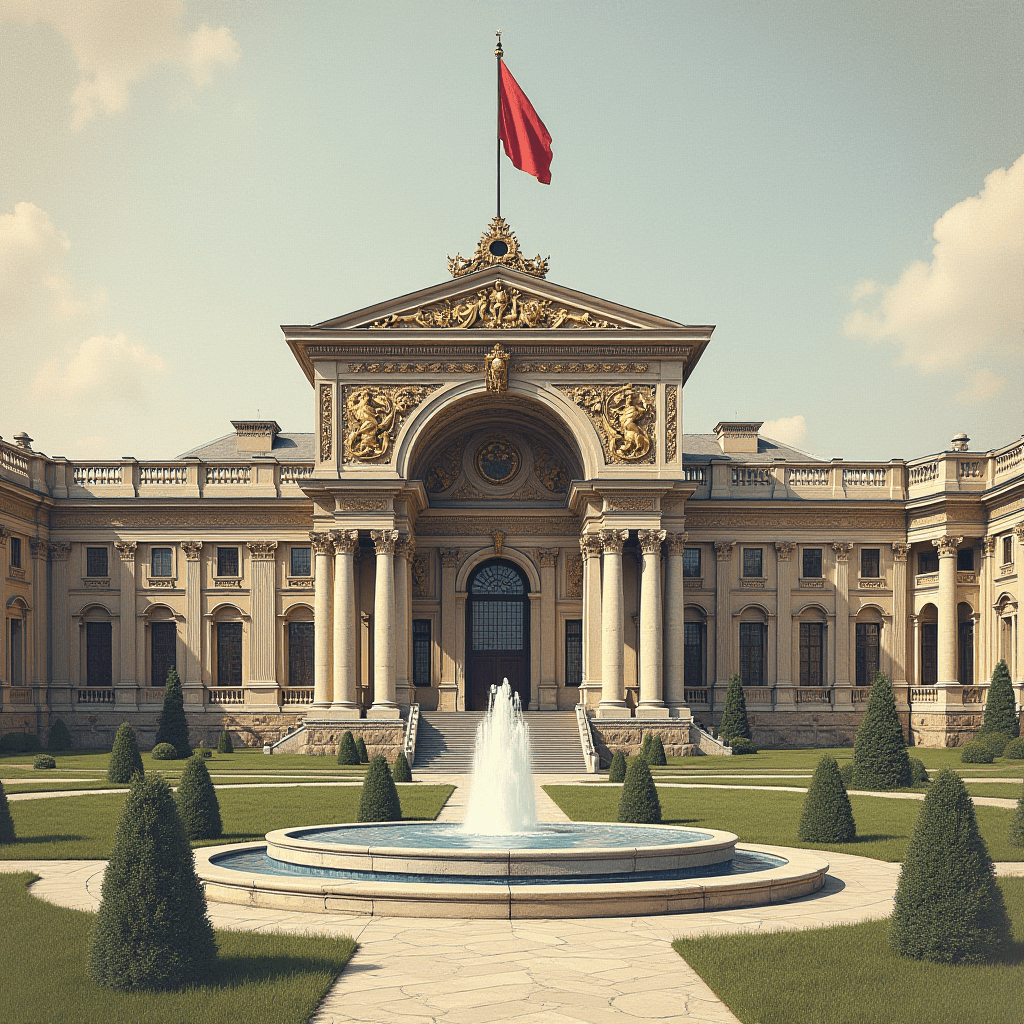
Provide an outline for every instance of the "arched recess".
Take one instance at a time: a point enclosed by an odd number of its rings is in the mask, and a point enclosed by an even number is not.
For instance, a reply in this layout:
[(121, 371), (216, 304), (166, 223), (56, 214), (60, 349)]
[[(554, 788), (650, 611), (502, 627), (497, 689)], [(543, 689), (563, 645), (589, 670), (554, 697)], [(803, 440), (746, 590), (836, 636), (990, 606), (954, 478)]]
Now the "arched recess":
[[(277, 677), (286, 688), (307, 690), (313, 687), (314, 655), (314, 611), (312, 606), (304, 602), (298, 602), (287, 607), (279, 618), (278, 669)], [(307, 694), (286, 694), (285, 703), (305, 703)]]
[(830, 660), (829, 613), (824, 606), (816, 602), (808, 602), (793, 616), (793, 672), (797, 685), (805, 687), (828, 688), (834, 676)]
[(144, 660), (139, 669), (151, 687), (165, 686), (169, 670), (173, 667), (182, 674), (179, 667), (183, 665), (184, 652), (179, 643), (178, 622), (183, 620), (170, 606), (160, 603), (149, 605), (144, 615), (143, 626), (143, 640)]
[[(530, 592), (539, 592), (541, 585), (539, 571), (531, 558), (524, 552), (515, 548), (503, 547), (500, 557), (513, 563), (525, 574)], [(467, 581), (478, 565), (496, 557), (494, 547), (480, 548), (466, 557), (457, 570), (456, 579), (456, 593), (465, 593), (467, 589)]]
[(739, 674), (744, 687), (767, 687), (772, 685), (770, 642), (774, 646), (770, 638), (769, 623), (772, 616), (767, 608), (756, 602), (751, 602), (742, 607), (734, 616), (737, 631), (734, 640), (738, 654)]
[(935, 686), (938, 678), (937, 658), (938, 648), (938, 610), (935, 604), (928, 602), (921, 607), (917, 617), (917, 655), (919, 670), (918, 674), (920, 685), (926, 687)]
[(249, 677), (249, 652), (250, 646), (249, 627), (250, 617), (237, 606), (229, 602), (221, 602), (205, 616), (206, 628), (206, 640), (205, 647), (208, 657), (205, 673), (208, 685), (216, 687), (242, 687)]
[(7, 656), (5, 669), (5, 675), (11, 686), (24, 686), (28, 681), (31, 653), (30, 605), (21, 595), (15, 595), (7, 601), (4, 626)]
[[(709, 678), (708, 667), (709, 640), (708, 611), (699, 603), (691, 602), (684, 605), (684, 690), (699, 690), (707, 687)], [(692, 693), (685, 698), (688, 702), (703, 703), (707, 701), (707, 694)]]
[(119, 682), (119, 659), (113, 658), (113, 652), (120, 649), (120, 619), (103, 604), (97, 602), (88, 604), (78, 613), (79, 635), (78, 679), (85, 687), (112, 687)]
[(885, 631), (888, 615), (881, 606), (874, 604), (865, 604), (858, 611), (854, 621), (854, 685), (861, 687), (870, 686), (879, 671), (885, 671), (891, 678), (891, 651), (888, 657), (882, 658), (888, 644), (888, 637)]
[(964, 687), (974, 687), (978, 676), (976, 657), (977, 652), (976, 629), (977, 616), (971, 604), (967, 601), (960, 601), (957, 606), (957, 679)]
[(993, 661), (1004, 660), (1013, 675), (1014, 667), (1014, 643), (1015, 637), (1014, 622), (1018, 609), (1018, 603), (1015, 597), (1007, 592), (1002, 592), (993, 606), (997, 617), (995, 651), (996, 656)]

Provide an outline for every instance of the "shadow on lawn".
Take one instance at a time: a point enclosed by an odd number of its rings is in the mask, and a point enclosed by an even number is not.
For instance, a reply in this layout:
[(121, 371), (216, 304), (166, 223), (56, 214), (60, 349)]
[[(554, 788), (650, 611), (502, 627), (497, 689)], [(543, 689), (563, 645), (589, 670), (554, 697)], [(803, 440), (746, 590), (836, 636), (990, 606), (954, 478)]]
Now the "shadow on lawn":
[(220, 955), (210, 980), (202, 988), (234, 988), (256, 983), (271, 983), (292, 978), (297, 974), (313, 975), (318, 974), (333, 978), (341, 971), (337, 960), (307, 956), (267, 955), (254, 954), (242, 956)]
[(75, 842), (84, 840), (88, 837), (74, 834), (56, 834), (52, 835), (45, 835), (18, 837), (12, 846), (40, 845), (67, 842)]

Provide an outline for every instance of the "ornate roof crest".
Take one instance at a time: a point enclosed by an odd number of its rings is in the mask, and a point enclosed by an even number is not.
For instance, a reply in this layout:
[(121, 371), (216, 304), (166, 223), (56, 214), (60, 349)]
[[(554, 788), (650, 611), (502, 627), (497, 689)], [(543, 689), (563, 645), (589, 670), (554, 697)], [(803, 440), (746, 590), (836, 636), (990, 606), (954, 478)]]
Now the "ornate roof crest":
[(459, 277), (498, 265), (505, 266), (543, 279), (547, 273), (550, 257), (544, 259), (538, 255), (531, 259), (524, 259), (517, 238), (505, 220), (500, 216), (495, 216), (482, 236), (472, 259), (467, 259), (458, 254), (454, 257), (448, 256), (449, 270), (453, 277)]

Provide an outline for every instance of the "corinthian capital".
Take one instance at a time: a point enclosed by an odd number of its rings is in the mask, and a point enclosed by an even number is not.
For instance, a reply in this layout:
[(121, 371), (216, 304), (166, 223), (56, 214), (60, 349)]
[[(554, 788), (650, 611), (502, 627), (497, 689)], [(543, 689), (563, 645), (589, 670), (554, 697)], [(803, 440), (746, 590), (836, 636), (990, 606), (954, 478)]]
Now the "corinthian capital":
[(315, 554), (331, 554), (332, 548), (332, 544), (331, 539), (328, 533), (314, 532), (310, 532), (309, 536), (312, 548)]
[(329, 535), (333, 543), (333, 549), (335, 554), (346, 554), (355, 552), (358, 542), (358, 531), (354, 530), (332, 530)]
[(185, 554), (187, 561), (197, 561), (200, 559), (203, 545), (203, 541), (188, 540), (180, 541), (180, 545)]
[(275, 558), (275, 554), (277, 546), (277, 541), (251, 541), (246, 544), (253, 561), (273, 561)]
[(854, 546), (852, 543), (833, 543), (832, 546), (836, 556), (836, 562), (841, 563), (848, 562), (850, 554)]
[(936, 539), (932, 541), (937, 550), (939, 558), (955, 557), (959, 546), (963, 542), (963, 537), (957, 537), (947, 536)]
[(726, 561), (730, 560), (734, 551), (736, 542), (730, 542), (718, 541), (714, 543), (717, 559), (720, 561)]
[(906, 562), (911, 548), (910, 544), (903, 542), (893, 542), (891, 546), (894, 554), (895, 561), (900, 562)]
[(793, 552), (797, 546), (793, 543), (789, 542), (776, 542), (775, 545), (777, 556), (781, 561), (789, 561)]
[(668, 553), (674, 555), (681, 555), (684, 551), (688, 535), (685, 531), (679, 533), (669, 533), (666, 537), (666, 542)]
[(580, 538), (580, 548), (583, 559), (600, 557), (603, 547), (600, 537), (593, 534), (586, 534)]
[(637, 533), (641, 549), (644, 554), (651, 554), (660, 553), (661, 545), (667, 535), (665, 530), (642, 530)]
[(628, 530), (606, 530), (600, 531), (600, 537), (603, 547), (604, 553), (612, 553), (621, 554), (624, 543), (628, 538)]
[(393, 554), (399, 534), (398, 530), (375, 530), (371, 531), (371, 538), (374, 543), (377, 555), (386, 554)]

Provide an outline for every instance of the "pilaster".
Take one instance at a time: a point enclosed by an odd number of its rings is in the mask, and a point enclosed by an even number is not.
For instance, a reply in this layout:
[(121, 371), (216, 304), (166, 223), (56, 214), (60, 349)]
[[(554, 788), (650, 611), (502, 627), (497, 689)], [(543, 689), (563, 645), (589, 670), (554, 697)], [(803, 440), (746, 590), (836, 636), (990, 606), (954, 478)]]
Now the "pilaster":
[(50, 541), (50, 556), (52, 567), (51, 592), (52, 622), (52, 677), (49, 701), (51, 706), (72, 703), (69, 667), (70, 620), (68, 583), (68, 560), (71, 549), (70, 541)]
[(183, 687), (183, 699), (186, 704), (202, 704), (202, 680), (201, 667), (202, 637), (202, 617), (201, 606), (202, 590), (201, 565), (202, 541), (187, 540), (179, 543), (186, 559), (186, 604), (185, 657)]
[(615, 530), (607, 529), (601, 531), (600, 538), (603, 548), (602, 639), (602, 698), (596, 715), (601, 718), (627, 718), (631, 716), (624, 698), (624, 656), (622, 551), (624, 543), (628, 537), (628, 530)]
[(776, 702), (788, 705), (795, 703), (792, 657), (792, 612), (791, 608), (792, 596), (792, 555), (796, 548), (796, 544), (789, 542), (776, 542), (777, 596), (776, 640)]
[(731, 564), (736, 542), (719, 541), (714, 543), (716, 554), (716, 649), (714, 690), (708, 696), (712, 708), (720, 701), (724, 702), (725, 693), (732, 671), (733, 660), (731, 656), (730, 634), (732, 621), (731, 606)]
[(138, 682), (136, 676), (136, 559), (137, 543), (120, 541), (113, 544), (120, 559), (120, 676), (115, 697), (117, 704), (137, 702)]
[(275, 571), (277, 541), (247, 541), (252, 579), (251, 590), (251, 627), (249, 680), (246, 686), (246, 703), (277, 705), (277, 691), (275, 643), (276, 632), (275, 601), (276, 586)]
[(683, 574), (683, 559), (687, 534), (683, 532), (666, 534), (666, 549), (664, 610), (665, 618), (663, 677), (664, 699), (672, 717), (690, 717), (689, 709), (686, 704), (684, 672), (685, 660), (685, 582)]
[(581, 703), (588, 708), (596, 706), (600, 701), (602, 685), (601, 667), (602, 657), (602, 592), (601, 557), (603, 546), (598, 536), (588, 534), (579, 538), (584, 571), (583, 588), (583, 679), (581, 687)]
[(891, 546), (894, 555), (893, 572), (893, 611), (890, 638), (890, 655), (892, 667), (892, 680), (897, 706), (909, 705), (907, 658), (908, 593), (907, 586), (907, 561), (911, 546), (904, 542), (893, 542)]
[(538, 699), (539, 710), (557, 710), (557, 658), (558, 652), (556, 602), (556, 573), (559, 548), (545, 548), (538, 551), (541, 581), (540, 604), (541, 666)]
[[(849, 557), (854, 545), (849, 543), (834, 543), (832, 546), (835, 553), (836, 561), (835, 590), (836, 590), (835, 639), (835, 676), (833, 684), (835, 688), (847, 688), (851, 687), (850, 664), (849, 570)], [(842, 701), (837, 693), (836, 703), (851, 704), (850, 695), (846, 693)]]
[(962, 697), (959, 688), (957, 664), (957, 627), (956, 566), (958, 546), (964, 538), (948, 536), (932, 541), (938, 552), (939, 570), (939, 589), (937, 605), (938, 619), (937, 681), (939, 692), (939, 703), (945, 705), (962, 705)]
[(330, 706), (332, 699), (332, 591), (331, 568), (332, 542), (327, 533), (310, 532), (309, 536), (314, 555), (314, 698), (312, 709), (317, 713), (323, 713)]
[(441, 676), (439, 688), (439, 711), (456, 711), (458, 707), (458, 685), (456, 677), (457, 618), (456, 609), (456, 573), (460, 555), (459, 548), (441, 548), (439, 554), (442, 568), (441, 575)]
[(415, 542), (410, 535), (404, 534), (396, 544), (395, 553), (396, 660), (396, 690), (398, 703), (409, 707), (416, 699), (412, 676), (412, 565), (415, 554)]

